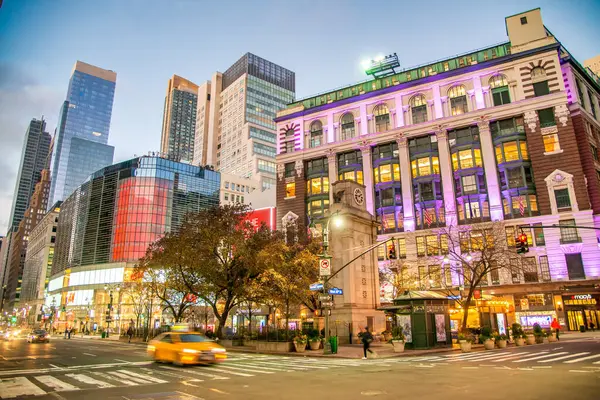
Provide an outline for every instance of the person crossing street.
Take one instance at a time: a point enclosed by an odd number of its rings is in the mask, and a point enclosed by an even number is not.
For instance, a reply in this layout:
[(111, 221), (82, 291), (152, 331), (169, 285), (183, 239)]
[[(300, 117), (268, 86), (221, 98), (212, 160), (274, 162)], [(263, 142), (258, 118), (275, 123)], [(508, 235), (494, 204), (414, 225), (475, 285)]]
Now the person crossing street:
[(560, 340), (559, 337), (560, 325), (556, 318), (554, 318), (551, 323), (551, 328), (555, 330), (556, 335), (556, 339), (559, 340)]
[(363, 360), (367, 360), (367, 352), (373, 354), (373, 352), (370, 348), (370, 344), (373, 340), (373, 336), (369, 331), (368, 327), (365, 327), (365, 331), (360, 333), (360, 337), (363, 344), (363, 354), (364, 352)]

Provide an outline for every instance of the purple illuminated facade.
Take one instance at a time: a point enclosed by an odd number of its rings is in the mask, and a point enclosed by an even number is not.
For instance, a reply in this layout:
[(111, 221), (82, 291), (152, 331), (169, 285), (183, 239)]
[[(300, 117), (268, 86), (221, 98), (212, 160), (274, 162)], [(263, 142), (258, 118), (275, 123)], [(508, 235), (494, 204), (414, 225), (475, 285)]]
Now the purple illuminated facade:
[[(580, 65), (543, 25), (539, 8), (505, 19), (510, 42), (297, 101), (278, 114), (277, 197), (278, 226), (322, 224), (334, 199), (328, 187), (337, 180), (354, 180), (365, 186), (366, 209), (380, 222), (378, 241), (395, 237), (398, 258), (418, 265), (418, 277), (423, 271), (440, 270), (439, 279), (460, 287), (459, 277), (443, 273), (444, 239), (436, 232), (440, 228), (477, 229), (477, 224), (492, 221), (503, 221), (508, 243), (522, 230), (528, 235), (527, 272), (521, 276), (490, 276), (483, 284), (486, 292), (511, 305), (497, 312), (514, 321), (556, 316), (567, 329), (600, 322), (600, 229), (542, 228), (554, 225), (572, 225), (600, 228), (600, 79)], [(562, 291), (599, 298), (588, 303), (566, 302)], [(419, 283), (424, 289), (436, 289), (436, 282), (429, 279)], [(388, 301), (395, 295), (383, 286), (381, 302)], [(380, 268), (389, 265), (384, 249), (379, 254)]]

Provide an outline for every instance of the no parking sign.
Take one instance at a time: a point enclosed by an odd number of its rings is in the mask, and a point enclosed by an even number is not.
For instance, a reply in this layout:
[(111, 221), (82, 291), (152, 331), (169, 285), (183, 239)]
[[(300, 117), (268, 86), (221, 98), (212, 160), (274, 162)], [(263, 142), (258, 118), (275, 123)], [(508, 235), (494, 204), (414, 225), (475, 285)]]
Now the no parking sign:
[(321, 258), (319, 262), (319, 275), (322, 276), (330, 276), (331, 274), (331, 259), (329, 258)]

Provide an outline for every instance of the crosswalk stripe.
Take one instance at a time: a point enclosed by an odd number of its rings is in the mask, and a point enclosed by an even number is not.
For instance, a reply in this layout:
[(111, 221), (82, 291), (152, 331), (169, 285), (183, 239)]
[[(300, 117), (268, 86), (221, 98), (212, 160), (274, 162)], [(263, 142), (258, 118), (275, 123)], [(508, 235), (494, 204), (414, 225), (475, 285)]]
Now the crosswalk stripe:
[[(254, 362), (251, 364), (245, 364), (239, 363), (235, 364), (236, 366), (245, 367), (250, 367), (250, 368), (266, 370), (280, 372), (294, 372), (298, 370), (296, 369), (290, 369), (291, 367), (284, 365), (280, 366), (277, 368), (270, 364), (266, 364), (269, 366), (264, 366), (263, 363), (259, 362)], [(243, 369), (246, 370), (248, 369)]]
[[(257, 369), (261, 367), (251, 367), (253, 368), (247, 367), (243, 368), (226, 365), (219, 365), (218, 369), (222, 369), (238, 371), (245, 371), (255, 373), (267, 374), (271, 374), (275, 373), (271, 371), (268, 371)], [(248, 375), (251, 376), (253, 375)]]
[(181, 368), (177, 368), (166, 366), (160, 366), (160, 368), (172, 370), (177, 371), (181, 374), (184, 373), (189, 374), (206, 377), (212, 378), (216, 380), (222, 380), (231, 379), (228, 377), (224, 377), (208, 373), (202, 372), (200, 372), (196, 370), (189, 370), (191, 369), (182, 370)]
[(496, 353), (498, 354), (494, 354), (480, 357), (481, 358), (470, 359), (466, 361), (472, 362), (483, 361), (491, 361), (495, 359), (501, 358), (505, 358), (506, 357), (506, 353)]
[(221, 367), (212, 367), (211, 370), (213, 371), (217, 371), (221, 373), (231, 374), (232, 375), (248, 377), (254, 376), (256, 375), (242, 373), (238, 372), (231, 371), (226, 369), (222, 369)]
[(138, 378), (139, 378), (156, 383), (167, 383), (169, 382), (149, 375), (145, 375), (137, 373), (136, 373), (132, 371), (121, 369), (122, 370), (118, 370), (118, 372)]
[(580, 353), (570, 354), (568, 355), (556, 358), (539, 361), (541, 363), (545, 363), (557, 361), (569, 358), (571, 358), (579, 356), (583, 356), (591, 353), (587, 352), (582, 352)]
[(120, 377), (117, 375), (115, 375), (111, 372), (106, 373), (96, 372), (90, 372), (93, 374), (101, 377), (105, 379), (112, 380), (119, 382), (128, 386), (137, 386), (138, 384), (132, 379), (124, 379)]
[[(506, 353), (505, 352), (505, 357), (497, 359), (492, 360), (492, 362), (500, 362), (514, 358), (519, 357), (523, 357), (521, 356), (527, 355), (531, 356), (533, 354), (529, 352), (519, 352), (517, 353), (513, 353), (510, 355), (506, 355)], [(542, 354), (547, 352), (542, 352), (540, 353), (535, 353), (538, 354)]]
[(46, 392), (24, 377), (16, 377), (12, 378), (2, 379), (0, 382), (0, 397), (3, 399), (14, 398), (19, 396), (32, 395), (36, 396), (46, 394)]
[(34, 377), (34, 378), (43, 384), (50, 387), (56, 391), (69, 391), (80, 390), (79, 388), (68, 383), (62, 381), (53, 376), (47, 375), (42, 375)]
[(514, 363), (518, 363), (523, 362), (532, 361), (544, 358), (552, 357), (564, 354), (568, 354), (568, 352), (559, 352), (555, 353), (549, 354), (533, 357), (517, 360), (511, 361)]
[[(259, 361), (255, 363), (257, 363), (274, 366), (278, 366), (286, 368), (290, 368), (299, 370), (316, 369), (328, 369), (328, 367), (322, 366), (312, 365), (308, 363), (302, 363), (298, 362), (290, 363), (280, 363), (265, 361)], [(338, 368), (338, 366), (337, 366), (333, 366), (331, 367)]]
[(589, 356), (581, 358), (580, 358), (573, 360), (565, 361), (564, 363), (570, 364), (571, 363), (575, 363), (590, 359), (592, 359), (600, 357), (600, 354), (597, 354)]
[(95, 385), (100, 388), (109, 388), (114, 387), (114, 385), (110, 383), (98, 380), (95, 379), (86, 375), (80, 374), (66, 374), (65, 376), (76, 380), (83, 383), (91, 385)]

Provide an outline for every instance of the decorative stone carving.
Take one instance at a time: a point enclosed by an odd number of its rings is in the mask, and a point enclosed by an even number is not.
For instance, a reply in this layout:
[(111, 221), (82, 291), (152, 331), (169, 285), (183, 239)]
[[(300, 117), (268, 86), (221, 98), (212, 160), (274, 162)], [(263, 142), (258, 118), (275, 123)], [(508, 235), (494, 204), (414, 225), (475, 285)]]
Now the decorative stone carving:
[(475, 119), (475, 123), (476, 122), (480, 132), (483, 131), (488, 131), (490, 130), (489, 123), (489, 118), (486, 114)]
[(283, 179), (285, 170), (285, 168), (284, 164), (280, 163), (278, 164), (277, 165), (277, 172), (278, 178), (279, 180)]
[(570, 113), (566, 105), (562, 104), (563, 105), (556, 106), (555, 109), (555, 115), (559, 120), (563, 127), (567, 125), (568, 119), (568, 117)]
[(368, 120), (372, 120), (374, 115), (375, 114), (368, 114), (367, 117)]
[(361, 151), (363, 155), (363, 156), (367, 154), (371, 155), (371, 143), (370, 141), (366, 139), (363, 139), (358, 142), (358, 146)]
[(396, 135), (396, 141), (399, 148), (406, 148), (407, 146), (407, 139), (404, 135), (403, 133), (400, 133)]
[(296, 160), (295, 165), (295, 167), (296, 173), (299, 178), (302, 177), (303, 169), (304, 169), (304, 165), (302, 160)]
[(473, 88), (472, 90), (468, 90), (467, 93), (470, 97), (476, 96), (475, 95), (475, 91)]
[(528, 111), (524, 113), (524, 121), (527, 125), (530, 130), (530, 131), (534, 132), (537, 128), (538, 116), (536, 111)]
[(336, 154), (335, 150), (331, 149), (329, 149), (325, 151), (325, 154), (328, 160), (328, 162), (335, 162), (336, 160)]
[(437, 139), (446, 139), (447, 137), (447, 125), (438, 125), (438, 126), (434, 128), (435, 136), (436, 134)]
[(333, 125), (335, 129), (336, 127), (336, 130), (339, 126), (339, 122), (334, 122)]
[(355, 123), (357, 123), (357, 124), (361, 122), (361, 117), (359, 116), (354, 118)]

